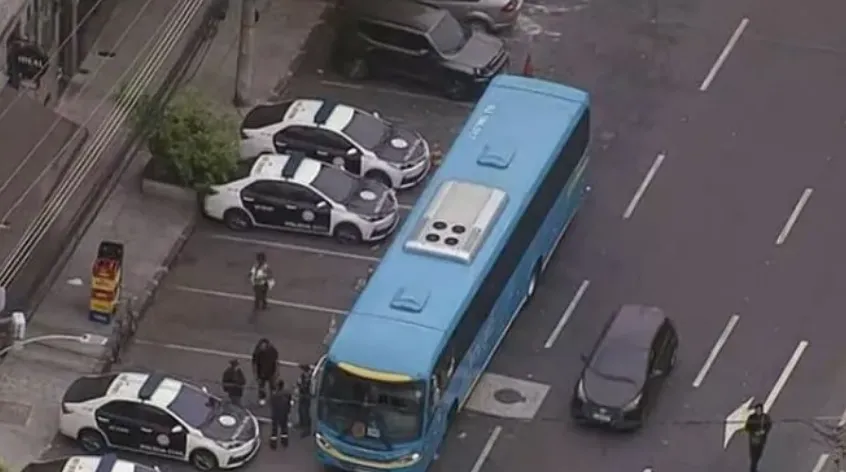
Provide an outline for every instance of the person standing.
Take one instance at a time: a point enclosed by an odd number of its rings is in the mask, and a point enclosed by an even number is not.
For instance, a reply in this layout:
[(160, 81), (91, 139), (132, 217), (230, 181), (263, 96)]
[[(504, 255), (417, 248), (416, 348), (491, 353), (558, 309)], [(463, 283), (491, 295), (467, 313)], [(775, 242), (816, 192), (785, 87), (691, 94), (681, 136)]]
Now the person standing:
[(762, 456), (765, 444), (769, 433), (772, 427), (772, 422), (770, 416), (765, 412), (762, 403), (756, 403), (753, 407), (753, 411), (747, 419), (744, 428), (749, 437), (750, 461), (750, 472), (758, 472), (758, 464)]
[(267, 299), (269, 290), (276, 284), (270, 267), (267, 262), (265, 253), (260, 252), (256, 255), (256, 259), (250, 270), (249, 277), (253, 289), (254, 299), (253, 311), (256, 312), (267, 309)]
[(311, 384), (312, 366), (305, 364), (300, 364), (301, 373), (297, 383), (298, 415), (298, 427), (301, 431), (301, 437), (305, 438), (311, 434), (311, 401), (312, 397), (311, 388)]
[(278, 360), (278, 352), (267, 338), (261, 338), (257, 344), (252, 355), (252, 364), (254, 377), (257, 383), (259, 404), (263, 406), (268, 396), (272, 395), (277, 372)]
[(236, 405), (240, 406), (243, 395), (246, 379), (237, 359), (232, 359), (223, 374), (222, 379), (222, 386), (224, 391), (228, 396), (231, 402)]
[(271, 449), (277, 449), (277, 441), (281, 442), (283, 448), (288, 448), (288, 427), (290, 411), (293, 400), (291, 394), (285, 390), (285, 384), (283, 380), (279, 380), (270, 402), (271, 416), (271, 428), (270, 445)]

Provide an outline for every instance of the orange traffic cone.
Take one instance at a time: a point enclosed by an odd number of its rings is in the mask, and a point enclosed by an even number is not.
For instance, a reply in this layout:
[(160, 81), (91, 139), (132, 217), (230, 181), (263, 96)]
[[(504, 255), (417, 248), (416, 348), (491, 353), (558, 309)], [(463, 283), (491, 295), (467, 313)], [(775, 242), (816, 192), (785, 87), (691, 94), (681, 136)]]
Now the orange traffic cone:
[(534, 70), (532, 62), (531, 53), (527, 52), (524, 64), (522, 74), (527, 77), (534, 77)]

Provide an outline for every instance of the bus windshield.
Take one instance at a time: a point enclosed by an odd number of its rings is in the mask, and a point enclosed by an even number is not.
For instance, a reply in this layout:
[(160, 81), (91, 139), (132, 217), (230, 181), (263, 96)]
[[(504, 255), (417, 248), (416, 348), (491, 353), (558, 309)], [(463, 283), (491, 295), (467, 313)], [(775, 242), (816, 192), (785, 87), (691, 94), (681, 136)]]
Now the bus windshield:
[(318, 415), (321, 421), (340, 435), (357, 439), (370, 439), (380, 442), (390, 449), (392, 444), (413, 441), (421, 435), (424, 401), (425, 384), (420, 381), (396, 383), (383, 382), (362, 378), (345, 371), (332, 362), (326, 362), (319, 400)]

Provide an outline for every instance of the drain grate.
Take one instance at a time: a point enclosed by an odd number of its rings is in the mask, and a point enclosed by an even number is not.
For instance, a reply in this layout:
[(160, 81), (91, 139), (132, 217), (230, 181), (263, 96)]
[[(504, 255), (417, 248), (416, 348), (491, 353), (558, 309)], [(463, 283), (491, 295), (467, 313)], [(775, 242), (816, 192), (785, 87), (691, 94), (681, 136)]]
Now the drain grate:
[(8, 401), (0, 401), (0, 423), (9, 424), (19, 426), (25, 426), (30, 416), (32, 408), (32, 405)]

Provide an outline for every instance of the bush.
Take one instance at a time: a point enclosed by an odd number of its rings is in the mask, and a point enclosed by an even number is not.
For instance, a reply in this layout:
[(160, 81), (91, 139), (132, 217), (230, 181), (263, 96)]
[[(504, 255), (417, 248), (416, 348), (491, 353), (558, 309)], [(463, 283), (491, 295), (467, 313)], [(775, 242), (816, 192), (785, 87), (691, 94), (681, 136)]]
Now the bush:
[[(186, 88), (178, 92), (162, 109), (147, 95), (141, 96), (131, 112), (136, 124), (143, 127), (152, 158), (149, 168), (150, 178), (202, 190), (209, 186), (226, 182), (236, 167), (238, 156), (238, 121), (234, 115), (221, 108), (194, 89)], [(122, 92), (117, 102), (126, 106), (128, 94)]]

